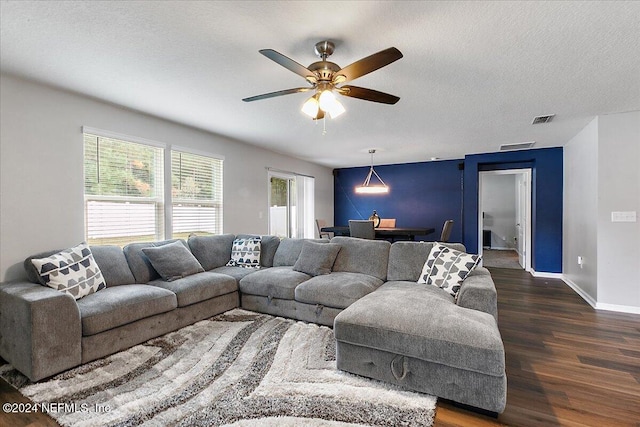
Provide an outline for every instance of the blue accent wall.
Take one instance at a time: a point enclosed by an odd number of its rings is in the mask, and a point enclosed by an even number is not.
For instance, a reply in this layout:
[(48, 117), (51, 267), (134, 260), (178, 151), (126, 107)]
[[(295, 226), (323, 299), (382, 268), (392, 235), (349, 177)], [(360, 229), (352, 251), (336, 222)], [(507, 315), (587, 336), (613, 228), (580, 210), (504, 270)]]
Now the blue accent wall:
[(469, 252), (477, 253), (478, 243), (478, 201), (479, 171), (499, 170), (530, 167), (532, 172), (532, 268), (539, 272), (562, 273), (562, 233), (563, 211), (563, 148), (549, 148), (547, 149), (524, 150), (511, 152), (471, 155), (465, 156), (464, 185), (464, 235), (463, 242)]
[[(532, 168), (532, 268), (539, 272), (562, 273), (563, 175), (563, 152), (562, 147), (475, 155), (467, 155), (464, 160), (455, 160), (376, 166), (375, 169), (390, 188), (390, 193), (383, 195), (357, 195), (354, 187), (361, 185), (368, 172), (369, 167), (335, 169), (334, 174), (334, 224), (347, 226), (349, 219), (367, 219), (375, 209), (382, 218), (397, 218), (397, 227), (434, 227), (436, 232), (428, 236), (420, 236), (419, 240), (438, 240), (444, 220), (453, 219), (455, 224), (450, 241), (464, 243), (470, 253), (477, 253), (478, 243), (478, 191), (480, 171), (525, 168)], [(464, 172), (457, 167), (464, 162)]]
[[(458, 167), (462, 160), (443, 161), (374, 166), (376, 171), (390, 188), (389, 194), (355, 194), (355, 187), (362, 184), (370, 167), (335, 169), (334, 174), (334, 195), (335, 199), (334, 224), (346, 226), (349, 219), (368, 219), (375, 208), (381, 218), (397, 218), (396, 227), (432, 227), (436, 229), (435, 233), (425, 236), (418, 236), (417, 240), (435, 240), (439, 239), (442, 226), (447, 219), (454, 219), (454, 226), (450, 240), (458, 242), (462, 241), (462, 172)], [(372, 183), (378, 183), (374, 176)]]

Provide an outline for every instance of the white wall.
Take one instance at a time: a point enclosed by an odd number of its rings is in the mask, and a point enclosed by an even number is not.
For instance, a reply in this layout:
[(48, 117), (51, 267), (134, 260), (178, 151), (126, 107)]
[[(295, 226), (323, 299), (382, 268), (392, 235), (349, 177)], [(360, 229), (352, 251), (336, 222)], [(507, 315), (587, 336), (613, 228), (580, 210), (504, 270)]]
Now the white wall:
[(83, 149), (81, 127), (88, 126), (224, 156), (224, 231), (230, 233), (253, 233), (266, 234), (268, 230), (268, 183), (266, 166), (314, 176), (316, 217), (333, 218), (333, 177), (331, 169), (269, 151), (224, 137), (74, 94), (2, 74), (0, 79), (0, 281), (22, 278), (24, 274), (21, 264), (24, 258), (36, 252), (72, 246), (84, 240), (83, 177)]
[(633, 211), (640, 214), (640, 111), (632, 112), (600, 116), (598, 120), (598, 136), (599, 142), (598, 157), (598, 304), (605, 308), (609, 305), (640, 307), (640, 222), (611, 222), (611, 211)]
[[(611, 222), (611, 211), (629, 211), (640, 212), (640, 111), (599, 116), (590, 123), (564, 147), (564, 199), (563, 272), (565, 280), (597, 308), (640, 313), (640, 222)], [(584, 256), (584, 265), (581, 269), (577, 264), (577, 255)]]
[(515, 248), (516, 226), (516, 175), (510, 174), (496, 174), (489, 172), (482, 174), (482, 209), (484, 213), (483, 230), (491, 230), (491, 247), (495, 249), (511, 249)]
[[(598, 194), (597, 190), (598, 184), (598, 118), (596, 118), (564, 146), (564, 170), (563, 249), (563, 273), (565, 278), (590, 298), (593, 305), (598, 299), (597, 283), (598, 259), (597, 260)], [(582, 268), (577, 264), (578, 255), (585, 259)]]

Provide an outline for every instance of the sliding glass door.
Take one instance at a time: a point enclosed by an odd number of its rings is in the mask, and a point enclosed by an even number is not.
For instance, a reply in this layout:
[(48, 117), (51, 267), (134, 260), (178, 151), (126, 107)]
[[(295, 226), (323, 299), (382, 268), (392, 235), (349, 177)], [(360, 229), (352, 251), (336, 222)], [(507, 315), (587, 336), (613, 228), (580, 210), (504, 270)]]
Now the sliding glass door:
[(306, 237), (313, 238), (315, 233), (314, 226), (314, 178), (281, 172), (269, 171), (269, 234), (281, 237), (300, 238)]
[(278, 174), (270, 173), (269, 230), (269, 234), (281, 237), (297, 237), (296, 216), (296, 181), (295, 176), (287, 176), (283, 174)]

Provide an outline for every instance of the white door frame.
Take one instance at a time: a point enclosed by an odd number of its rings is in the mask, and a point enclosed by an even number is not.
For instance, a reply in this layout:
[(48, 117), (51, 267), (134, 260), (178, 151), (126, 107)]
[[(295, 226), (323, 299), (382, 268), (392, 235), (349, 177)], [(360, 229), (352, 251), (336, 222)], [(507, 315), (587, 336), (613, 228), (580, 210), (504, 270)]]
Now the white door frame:
[(479, 172), (478, 187), (478, 254), (482, 256), (483, 250), (482, 238), (483, 230), (483, 216), (482, 197), (483, 177), (487, 175), (517, 175), (522, 174), (525, 176), (526, 188), (526, 193), (525, 197), (526, 201), (525, 216), (526, 220), (525, 229), (525, 271), (531, 272), (532, 244), (532, 172), (531, 168), (524, 168), (520, 169), (496, 170)]

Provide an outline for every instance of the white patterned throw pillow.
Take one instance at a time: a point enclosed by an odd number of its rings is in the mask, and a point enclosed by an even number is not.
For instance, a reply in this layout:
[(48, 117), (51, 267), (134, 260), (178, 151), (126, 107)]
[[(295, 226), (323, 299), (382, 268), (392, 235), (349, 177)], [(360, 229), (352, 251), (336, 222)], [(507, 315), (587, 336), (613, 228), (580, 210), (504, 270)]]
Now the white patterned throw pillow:
[(434, 285), (446, 291), (455, 298), (460, 289), (462, 283), (473, 269), (479, 264), (482, 256), (469, 254), (449, 248), (441, 244), (435, 243), (423, 267), (418, 283)]
[(230, 261), (225, 265), (230, 266), (235, 266), (247, 268), (260, 268), (261, 237), (257, 236), (256, 237), (244, 238), (238, 238), (233, 241), (233, 243)]
[(46, 285), (52, 288), (72, 295), (76, 300), (105, 288), (106, 284), (98, 265), (95, 261), (88, 245), (84, 242), (79, 245), (62, 251), (45, 258), (31, 260)]

